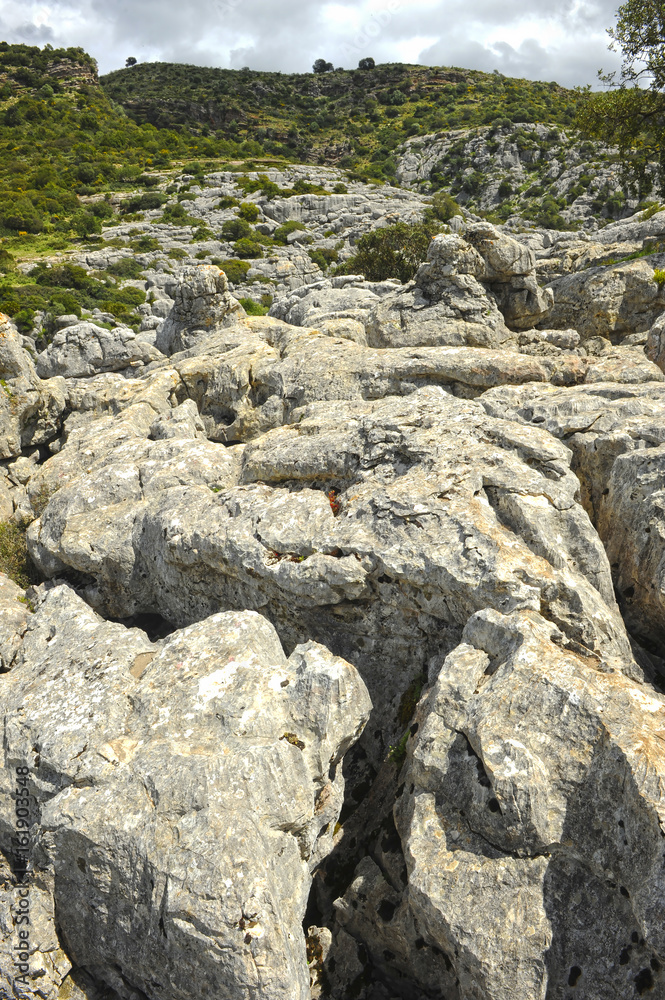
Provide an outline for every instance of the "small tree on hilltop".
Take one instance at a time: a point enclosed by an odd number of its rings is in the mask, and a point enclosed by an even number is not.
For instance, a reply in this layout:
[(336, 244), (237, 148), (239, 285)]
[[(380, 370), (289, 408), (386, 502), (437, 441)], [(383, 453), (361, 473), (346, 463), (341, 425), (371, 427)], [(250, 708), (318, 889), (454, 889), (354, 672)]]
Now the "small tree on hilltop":
[(126, 67), (131, 67), (137, 64), (137, 59), (134, 57), (128, 57), (126, 60)]
[(317, 59), (313, 65), (313, 72), (317, 74), (321, 74), (335, 70), (333, 64), (323, 59)]
[(367, 57), (360, 60), (358, 66), (359, 70), (370, 70), (374, 69), (376, 65), (375, 60), (371, 57)]

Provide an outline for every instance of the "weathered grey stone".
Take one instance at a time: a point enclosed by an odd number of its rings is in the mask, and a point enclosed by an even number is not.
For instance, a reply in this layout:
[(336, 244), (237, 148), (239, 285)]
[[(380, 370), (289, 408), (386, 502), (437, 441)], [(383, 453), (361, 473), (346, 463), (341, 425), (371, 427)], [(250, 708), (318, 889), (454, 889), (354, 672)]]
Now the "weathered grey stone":
[(657, 365), (661, 370), (665, 372), (665, 312), (663, 312), (657, 318), (649, 330), (645, 351), (648, 358)]
[[(406, 911), (419, 928), (422, 942), (444, 953), (462, 998), (514, 1000), (567, 996), (571, 985), (585, 1000), (622, 1000), (645, 985), (662, 992), (663, 927), (661, 917), (665, 886), (662, 845), (665, 810), (665, 762), (660, 734), (665, 698), (617, 673), (599, 673), (593, 660), (569, 648), (560, 631), (532, 610), (503, 615), (488, 609), (469, 619), (461, 645), (448, 656), (433, 686), (418, 708), (395, 814), (409, 877), (404, 894), (385, 884), (373, 889), (374, 917), (367, 907), (359, 920), (349, 906), (383, 875), (361, 866), (359, 878), (339, 905), (343, 923), (361, 928), (372, 951), (389, 948), (392, 920), (398, 949)], [(381, 896), (389, 905), (382, 920)]]
[[(312, 869), (329, 848), (343, 790), (341, 758), (361, 732), (372, 706), (355, 669), (314, 642), (299, 646), (287, 660), (274, 630), (258, 613), (221, 613), (153, 644), (142, 631), (102, 621), (66, 586), (49, 590), (25, 634), (19, 662), (0, 689), (5, 740), (0, 803), (0, 843), (8, 852), (14, 830), (13, 797), (17, 765), (30, 767), (29, 788), (39, 820), (31, 853), (37, 874), (34, 970), (48, 959), (47, 986), (65, 977), (71, 963), (61, 946), (95, 977), (128, 998), (144, 995), (171, 1000), (190, 1000), (192, 992), (238, 1000), (309, 1000), (309, 982), (302, 925)], [(51, 891), (57, 913), (60, 944), (48, 919)], [(64, 995), (47, 989), (46, 1000)]]
[[(404, 398), (316, 403), (293, 415), (293, 423), (276, 429), (237, 450), (191, 440), (140, 444), (135, 434), (116, 444), (119, 428), (104, 420), (82, 432), (41, 468), (42, 482), (66, 480), (27, 534), (31, 554), (47, 577), (72, 567), (91, 581), (85, 597), (103, 612), (117, 618), (154, 611), (181, 625), (223, 607), (259, 609), (274, 622), (289, 649), (307, 635), (357, 663), (376, 705), (375, 755), (395, 736), (397, 707), (405, 689), (433, 656), (452, 647), (469, 615), (482, 607), (544, 609), (568, 636), (609, 668), (636, 670), (616, 606), (605, 552), (577, 498), (579, 483), (569, 470), (570, 451), (545, 432), (486, 415), (483, 406), (429, 386)], [(333, 487), (341, 492), (332, 506), (325, 492)]]
[(21, 338), (15, 325), (8, 316), (0, 312), (0, 375), (3, 380), (14, 379), (21, 377), (28, 383), (36, 384), (38, 380), (32, 359), (21, 343)]
[(28, 620), (31, 614), (24, 591), (3, 573), (0, 573), (0, 672), (8, 671), (12, 668), (15, 656), (19, 648), (27, 627)]
[(155, 345), (163, 353), (169, 355), (192, 346), (200, 336), (220, 326), (235, 322), (246, 315), (244, 309), (229, 293), (226, 275), (213, 265), (201, 265), (183, 269), (176, 284), (166, 286), (175, 302), (164, 323), (158, 330)]
[(46, 379), (56, 376), (81, 378), (108, 371), (120, 371), (129, 367), (146, 364), (163, 357), (161, 352), (136, 336), (135, 332), (127, 327), (117, 327), (110, 331), (88, 322), (80, 322), (68, 326), (56, 334), (46, 350), (37, 357), (36, 366), (39, 377)]
[(634, 260), (612, 266), (592, 268), (555, 279), (550, 286), (554, 296), (554, 303), (545, 323), (553, 328), (575, 327), (584, 339), (600, 335), (618, 344), (626, 336), (649, 329), (665, 308), (665, 291), (654, 280), (654, 269), (646, 260)]
[(581, 482), (582, 500), (606, 548), (623, 614), (631, 632), (641, 642), (660, 656), (664, 656), (663, 631), (665, 624), (665, 529), (663, 525), (663, 492), (665, 488), (665, 385), (653, 383), (635, 386), (601, 384), (563, 389), (526, 386), (517, 394), (510, 388), (494, 388), (483, 396), (482, 403), (488, 413), (511, 417), (527, 424), (537, 424), (565, 441), (573, 451), (575, 471)]

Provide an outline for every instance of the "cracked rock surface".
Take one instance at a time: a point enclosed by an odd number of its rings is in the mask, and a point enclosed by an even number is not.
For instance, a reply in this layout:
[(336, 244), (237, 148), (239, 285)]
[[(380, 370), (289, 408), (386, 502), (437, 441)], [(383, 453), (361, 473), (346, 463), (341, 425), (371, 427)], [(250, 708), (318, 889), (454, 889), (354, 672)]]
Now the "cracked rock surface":
[[(12, 979), (10, 955), (20, 871), (13, 856), (18, 767), (28, 769), (31, 873), (34, 925), (28, 964), (42, 1000), (395, 1000), (619, 1000), (664, 995), (665, 681), (665, 375), (662, 290), (653, 277), (657, 256), (607, 263), (607, 254), (629, 257), (663, 227), (658, 214), (587, 234), (511, 231), (459, 216), (433, 241), (413, 283), (369, 282), (360, 274), (324, 278), (295, 245), (255, 266), (282, 270), (270, 316), (246, 316), (218, 267), (190, 262), (170, 275), (155, 268), (140, 334), (84, 322), (64, 328), (34, 361), (10, 320), (0, 322), (0, 545), (25, 535), (36, 583), (27, 590), (0, 576), (0, 711), (3, 727), (0, 815), (0, 993), (29, 1000)], [(265, 227), (293, 219), (316, 230), (360, 233), (387, 221), (391, 205), (416, 218), (423, 204), (406, 191), (361, 197), (353, 192), (261, 203)]]
[[(126, 996), (127, 988), (166, 998), (190, 998), (193, 981), (202, 995), (299, 999), (310, 995), (302, 923), (310, 881), (310, 869), (326, 851), (344, 794), (340, 758), (361, 732), (372, 704), (354, 667), (312, 642), (297, 647), (287, 660), (273, 627), (255, 612), (217, 614), (153, 644), (142, 631), (103, 621), (66, 585), (50, 589), (28, 625), (16, 665), (1, 691), (7, 752), (0, 823), (4, 850), (10, 845), (12, 772), (28, 760), (40, 831), (32, 850), (36, 865), (51, 880), (59, 939), (69, 957), (41, 942), (32, 962), (41, 969), (54, 997), (73, 963)], [(39, 912), (46, 929), (50, 915)]]

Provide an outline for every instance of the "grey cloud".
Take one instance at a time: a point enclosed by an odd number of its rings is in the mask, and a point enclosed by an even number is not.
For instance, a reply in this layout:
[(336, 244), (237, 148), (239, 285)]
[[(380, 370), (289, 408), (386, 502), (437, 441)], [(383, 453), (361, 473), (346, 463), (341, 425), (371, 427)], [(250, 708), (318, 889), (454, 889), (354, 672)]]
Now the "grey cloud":
[[(51, 28), (27, 24), (25, 15), (15, 14), (16, 25), (7, 24), (10, 5), (3, 11), (3, 35), (9, 40), (85, 46), (97, 59), (102, 73), (123, 65), (128, 54), (141, 59), (271, 70), (308, 72), (315, 58), (324, 57), (336, 66), (355, 67), (360, 57), (371, 55), (379, 62), (400, 60), (403, 45), (417, 39), (432, 39), (417, 58), (421, 63), (463, 66), (531, 78), (554, 79), (568, 86), (595, 82), (597, 68), (615, 68), (618, 58), (607, 51), (606, 29), (613, 21), (618, 0), (551, 0), (544, 9), (532, 0), (511, 0), (510, 5), (492, 0), (444, 0), (433, 7), (419, 9), (417, 0), (385, 0), (383, 9), (370, 12), (357, 0), (347, 0), (348, 22), (331, 25), (323, 20), (326, 4), (318, 0), (289, 0), (288, 4), (268, 0), (45, 0), (45, 9), (52, 11)], [(514, 33), (525, 18), (545, 26), (534, 38), (519, 42)], [(555, 22), (557, 45), (547, 43), (547, 25)], [(61, 25), (73, 22), (77, 25), (65, 38)], [(498, 40), (493, 44), (485, 43), (489, 31)], [(357, 13), (364, 10), (358, 27)]]
[(14, 29), (13, 33), (19, 41), (31, 44), (40, 44), (42, 45), (54, 42), (55, 34), (50, 26), (46, 25), (39, 26), (29, 22), (20, 25)]

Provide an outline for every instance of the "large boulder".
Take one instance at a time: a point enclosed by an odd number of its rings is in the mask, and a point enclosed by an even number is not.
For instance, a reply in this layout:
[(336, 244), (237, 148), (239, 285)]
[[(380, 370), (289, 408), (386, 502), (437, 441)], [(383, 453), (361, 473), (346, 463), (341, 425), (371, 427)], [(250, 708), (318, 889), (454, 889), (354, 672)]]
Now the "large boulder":
[(65, 382), (59, 377), (41, 383), (30, 354), (22, 347), (20, 336), (14, 323), (5, 315), (0, 312), (0, 459), (8, 459), (18, 456), (24, 448), (46, 443), (54, 439), (60, 431), (63, 412), (66, 406)]
[(56, 334), (44, 352), (38, 355), (36, 362), (37, 374), (45, 380), (57, 375), (69, 378), (89, 377), (100, 372), (110, 372), (139, 367), (164, 357), (160, 351), (138, 338), (134, 330), (128, 327), (117, 327), (109, 331), (90, 322), (81, 322), (67, 327)]
[(407, 347), (440, 345), (490, 347), (501, 347), (515, 342), (514, 336), (507, 328), (494, 300), (479, 280), (485, 273), (485, 264), (479, 253), (458, 234), (436, 236), (430, 243), (427, 262), (421, 266), (415, 281), (386, 297), (374, 308), (367, 322), (367, 343), (374, 347)]
[[(5, 735), (0, 803), (0, 846), (9, 854), (16, 833), (15, 790), (25, 767), (33, 819), (38, 818), (30, 851), (39, 887), (32, 900), (44, 931), (33, 929), (33, 950), (27, 961), (31, 978), (42, 968), (47, 999), (65, 996), (52, 989), (74, 963), (125, 997), (147, 996), (168, 1000), (190, 1000), (192, 994), (236, 1000), (309, 1000), (309, 974), (302, 926), (313, 868), (329, 849), (343, 796), (342, 757), (362, 731), (372, 706), (355, 668), (314, 642), (297, 647), (287, 660), (272, 625), (254, 612), (221, 613), (154, 643), (141, 631), (102, 621), (68, 587), (50, 589), (31, 621), (14, 668), (0, 689), (0, 710)], [(52, 925), (54, 908), (60, 947)]]
[(384, 299), (373, 310), (367, 323), (368, 344), (377, 347), (423, 346), (438, 344), (495, 347), (515, 346), (517, 342), (514, 331), (533, 328), (547, 316), (552, 303), (552, 293), (538, 286), (535, 274), (535, 258), (531, 250), (487, 223), (476, 223), (465, 227), (465, 232), (436, 236), (430, 243), (426, 262), (421, 265), (414, 283)]
[(662, 848), (665, 831), (665, 751), (662, 736), (665, 698), (618, 673), (599, 673), (594, 662), (570, 646), (559, 630), (532, 610), (503, 615), (489, 609), (470, 618), (460, 645), (449, 655), (418, 709), (411, 730), (394, 813), (406, 870), (382, 861), (381, 837), (374, 856), (382, 862), (362, 861), (349, 891), (335, 904), (343, 930), (363, 943), (388, 981), (401, 981), (406, 966), (412, 991), (419, 985), (428, 997), (467, 1000), (536, 1000), (573, 995), (592, 1000), (621, 1000), (637, 994), (663, 995), (665, 869)]
[(531, 249), (487, 223), (473, 223), (466, 227), (464, 239), (479, 252), (485, 263), (485, 272), (482, 279), (491, 290), (509, 328), (513, 330), (527, 330), (545, 321), (553, 304), (552, 290), (540, 288), (536, 279), (535, 256)]
[(34, 363), (27, 351), (23, 348), (20, 336), (15, 325), (8, 316), (0, 312), (0, 377), (4, 380), (22, 378), (27, 383), (36, 384), (37, 378)]
[(654, 281), (654, 267), (645, 260), (638, 259), (601, 267), (593, 267), (558, 278), (549, 285), (554, 297), (554, 303), (545, 323), (554, 328), (575, 327), (584, 340), (599, 336), (618, 344), (628, 336), (648, 331), (658, 317), (665, 309), (665, 289)]
[(581, 484), (581, 498), (606, 548), (620, 605), (629, 630), (645, 646), (660, 657), (665, 656), (664, 632), (665, 617), (665, 386), (657, 382), (634, 385), (601, 384), (555, 389), (550, 386), (524, 386), (517, 392), (508, 387), (490, 389), (482, 398), (487, 413), (513, 418), (528, 426), (540, 426), (564, 441), (574, 454), (573, 466)]
[(183, 268), (177, 281), (165, 288), (175, 302), (164, 322), (158, 329), (155, 344), (162, 353), (169, 355), (193, 346), (202, 335), (208, 334), (215, 329), (235, 322), (246, 314), (239, 302), (229, 293), (226, 275), (212, 264)]

